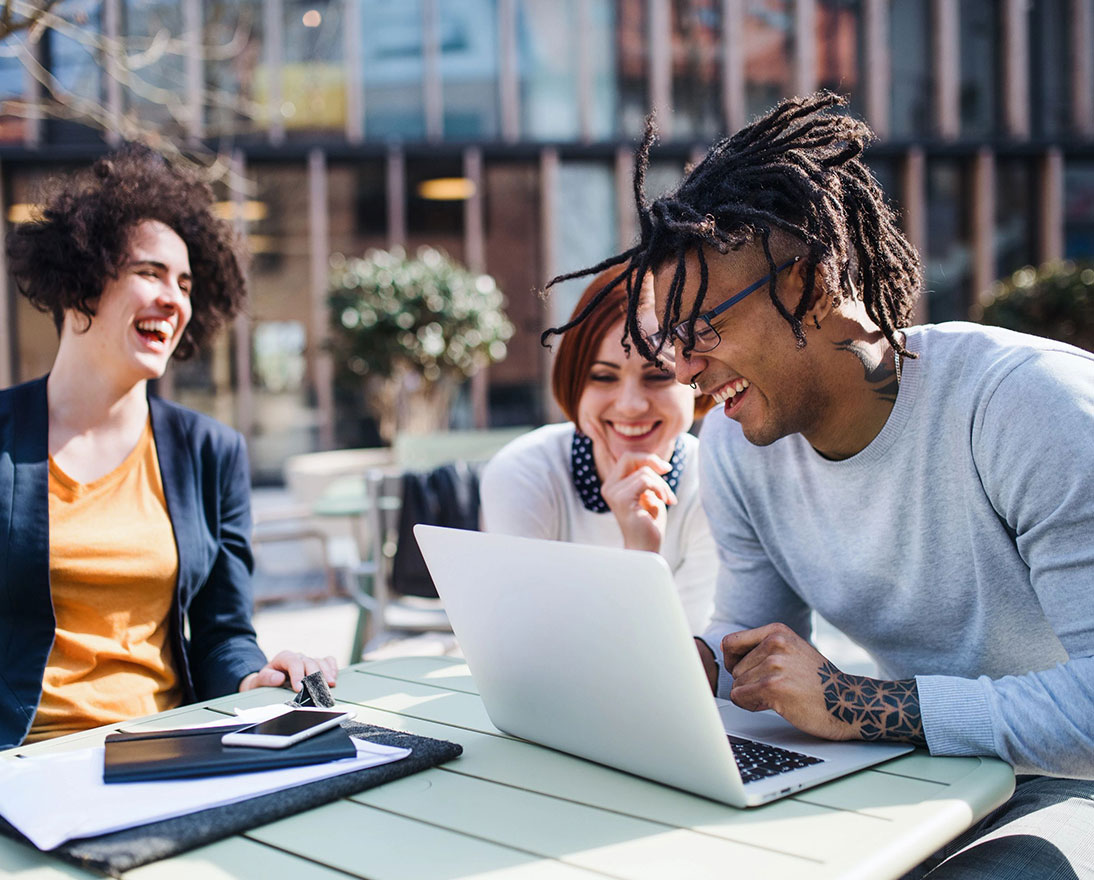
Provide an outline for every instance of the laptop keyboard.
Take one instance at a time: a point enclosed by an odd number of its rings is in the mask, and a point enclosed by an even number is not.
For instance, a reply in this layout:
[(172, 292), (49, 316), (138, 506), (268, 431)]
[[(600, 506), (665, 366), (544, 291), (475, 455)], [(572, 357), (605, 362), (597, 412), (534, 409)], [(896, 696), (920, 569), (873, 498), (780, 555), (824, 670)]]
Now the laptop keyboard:
[(746, 784), (815, 764), (824, 763), (822, 759), (759, 742), (749, 740), (727, 734), (742, 780)]

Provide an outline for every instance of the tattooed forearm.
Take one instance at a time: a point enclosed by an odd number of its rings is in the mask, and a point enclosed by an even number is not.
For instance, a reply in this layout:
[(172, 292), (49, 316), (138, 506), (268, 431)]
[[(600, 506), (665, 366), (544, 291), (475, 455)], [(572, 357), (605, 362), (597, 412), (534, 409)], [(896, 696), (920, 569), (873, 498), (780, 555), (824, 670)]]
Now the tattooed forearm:
[(838, 350), (850, 352), (859, 360), (864, 369), (864, 378), (878, 396), (886, 400), (895, 401), (897, 396), (898, 388), (898, 379), (895, 368), (888, 365), (884, 360), (876, 360), (873, 355), (869, 346), (851, 339), (847, 339), (835, 344)]
[(826, 661), (817, 671), (822, 681), (824, 699), (829, 713), (838, 720), (857, 727), (861, 739), (905, 742), (925, 746), (926, 742), (923, 730), (916, 680), (887, 681), (843, 673), (830, 662)]

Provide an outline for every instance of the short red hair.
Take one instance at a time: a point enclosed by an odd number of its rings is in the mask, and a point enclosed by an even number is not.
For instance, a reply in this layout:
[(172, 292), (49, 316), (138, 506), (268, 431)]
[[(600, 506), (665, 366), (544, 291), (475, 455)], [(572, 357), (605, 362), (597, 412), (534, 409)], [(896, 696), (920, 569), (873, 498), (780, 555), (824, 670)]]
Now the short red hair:
[[(626, 315), (627, 299), (627, 286), (624, 278), (611, 290), (584, 321), (563, 333), (552, 368), (551, 386), (554, 397), (568, 419), (576, 424), (579, 401), (588, 383), (590, 370), (604, 338)], [(614, 267), (597, 275), (589, 284), (579, 299), (571, 316), (571, 320), (585, 308), (592, 299), (620, 273), (620, 267)], [(647, 273), (640, 296), (639, 310), (653, 305), (653, 277)], [(695, 415), (698, 419), (713, 406), (713, 401), (707, 394), (696, 397)], [(632, 356), (640, 356), (635, 350)]]

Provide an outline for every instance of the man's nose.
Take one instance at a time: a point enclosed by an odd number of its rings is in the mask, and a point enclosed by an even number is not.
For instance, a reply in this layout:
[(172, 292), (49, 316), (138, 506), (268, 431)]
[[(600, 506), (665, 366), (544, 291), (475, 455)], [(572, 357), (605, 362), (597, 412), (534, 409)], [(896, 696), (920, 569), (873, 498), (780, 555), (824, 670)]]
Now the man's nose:
[(683, 351), (684, 344), (678, 340), (674, 344), (674, 356), (673, 367), (676, 378), (679, 383), (687, 385), (692, 385), (705, 367), (705, 361), (702, 356), (696, 357), (694, 352), (686, 356)]

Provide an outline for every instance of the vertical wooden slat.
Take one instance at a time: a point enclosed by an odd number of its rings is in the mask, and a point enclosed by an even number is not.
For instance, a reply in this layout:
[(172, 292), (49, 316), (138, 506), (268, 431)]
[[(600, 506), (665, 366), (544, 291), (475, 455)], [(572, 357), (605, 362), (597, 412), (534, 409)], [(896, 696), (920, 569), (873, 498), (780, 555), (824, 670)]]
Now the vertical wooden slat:
[(1091, 36), (1094, 31), (1094, 0), (1070, 0), (1069, 35), (1070, 39), (1068, 68), (1070, 73), (1071, 115), (1072, 128), (1075, 133), (1087, 137), (1094, 136), (1094, 54), (1091, 50)]
[(931, 24), (932, 40), (931, 53), (934, 77), (933, 101), (935, 130), (939, 136), (947, 139), (957, 137), (960, 129), (959, 84), (959, 12), (957, 0), (931, 0)]
[(439, 141), (443, 136), (443, 89), (440, 66), (439, 0), (423, 0), (422, 6), (423, 18), (422, 26), (423, 42), (423, 89), (426, 136), (431, 141)]
[[(471, 182), (473, 190), (471, 195), (464, 203), (464, 241), (467, 267), (474, 273), (486, 272), (483, 206), (483, 158), (481, 147), (467, 147), (463, 154), (463, 173), (465, 178)], [(472, 377), (470, 391), (473, 424), (477, 428), (487, 428), (489, 420), (488, 403), (489, 371), (485, 367)]]
[(620, 146), (615, 150), (614, 171), (615, 197), (617, 218), (616, 229), (617, 246), (620, 251), (629, 248), (634, 242), (637, 233), (636, 212), (633, 187), (634, 157), (630, 147)]
[(323, 450), (334, 448), (334, 402), (333, 391), (334, 373), (333, 360), (329, 348), (329, 326), (326, 303), (328, 282), (328, 262), (330, 250), (329, 225), (329, 206), (326, 157), (321, 149), (312, 149), (308, 156), (308, 181), (310, 308), (308, 352), (309, 372), (313, 379), (318, 419), (318, 446)]
[(519, 69), (516, 22), (516, 0), (498, 0), (498, 34), (499, 76), (498, 80), (501, 136), (504, 141), (511, 143), (517, 141), (520, 136), (520, 114)]
[(283, 89), (283, 68), (284, 14), (282, 0), (263, 0), (264, 35), (263, 44), (268, 85), (268, 113), (269, 125), (268, 136), (271, 144), (278, 145), (285, 141), (285, 127), (282, 106), (284, 102)]
[(1043, 156), (1038, 164), (1039, 180), (1038, 221), (1039, 233), (1037, 244), (1037, 257), (1041, 263), (1065, 258), (1064, 175), (1064, 161), (1062, 151), (1057, 147), (1050, 147)]
[[(545, 146), (540, 152), (540, 205), (541, 247), (545, 278), (553, 277), (558, 271), (556, 244), (558, 203), (559, 167), (560, 161), (557, 149)], [(550, 422), (562, 421), (564, 417), (550, 390), (550, 378), (552, 353), (540, 346), (541, 385), (545, 419)], [(557, 326), (560, 320), (556, 313), (557, 297), (548, 297), (544, 311), (544, 321), (542, 329), (552, 326)]]
[(647, 11), (648, 25), (646, 35), (647, 56), (649, 64), (648, 75), (650, 106), (656, 113), (658, 126), (661, 137), (667, 140), (672, 138), (672, 29), (670, 0), (647, 0)]
[[(902, 227), (905, 235), (912, 246), (916, 248), (925, 267), (927, 259), (926, 161), (922, 147), (914, 146), (909, 149), (900, 165), (902, 213)], [(920, 294), (913, 313), (913, 324), (923, 324), (929, 320), (927, 296), (924, 289)]]
[(365, 96), (363, 59), (361, 48), (363, 23), (362, 18), (361, 0), (344, 0), (343, 17), (343, 44), (346, 105), (346, 122), (345, 135), (348, 142), (355, 145), (363, 142), (365, 135)]
[(186, 129), (188, 138), (194, 142), (199, 141), (204, 135), (204, 107), (205, 103), (203, 73), (204, 55), (203, 50), (204, 42), (202, 30), (203, 21), (201, 0), (183, 0), (182, 6), (183, 26), (183, 40), (186, 48), (185, 67), (186, 102), (188, 115)]
[(405, 156), (400, 146), (394, 145), (389, 148), (387, 156), (385, 182), (386, 188), (388, 247), (405, 246), (407, 237), (405, 162)]
[[(236, 367), (236, 428), (244, 437), (249, 445), (254, 434), (254, 395), (251, 362), (251, 323), (248, 310), (244, 309), (236, 317), (232, 328)], [(231, 179), (232, 183), (231, 198), (234, 208), (234, 221), (237, 235), (245, 240), (247, 230), (243, 212), (244, 192), (242, 188), (246, 179), (246, 167), (242, 152), (237, 150), (233, 155)]]
[(1007, 134), (1016, 138), (1029, 138), (1030, 129), (1029, 49), (1028, 45), (1029, 27), (1027, 0), (1004, 0), (1000, 7), (1002, 36), (1002, 99), (1004, 128)]
[(744, 0), (722, 0), (722, 31), (721, 35), (722, 57), (722, 90), (724, 122), (726, 133), (732, 133), (743, 127), (746, 121), (746, 98), (743, 33), (744, 23)]
[(996, 278), (996, 265), (994, 241), (995, 195), (995, 165), (994, 154), (989, 147), (980, 147), (972, 161), (971, 213), (972, 263), (972, 281), (966, 306), (971, 306)]
[(593, 103), (594, 85), (592, 73), (593, 67), (593, 54), (595, 50), (592, 39), (592, 26), (589, 11), (589, 0), (576, 0), (577, 20), (576, 24), (577, 56), (577, 101), (579, 120), (579, 129), (582, 142), (589, 143), (594, 139), (593, 112)]
[(815, 0), (794, 0), (794, 49), (792, 63), (792, 80), (795, 93), (802, 96), (810, 94), (817, 88), (816, 5)]
[(121, 29), (121, 0), (104, 0), (102, 11), (104, 34), (109, 48), (105, 61), (105, 77), (106, 107), (109, 127), (105, 134), (105, 139), (112, 147), (121, 144), (121, 121), (124, 113), (122, 87), (119, 77), (121, 73), (116, 53), (121, 51), (120, 45)]
[(867, 120), (879, 138), (886, 139), (890, 134), (891, 70), (889, 0), (865, 0), (863, 7), (864, 51), (863, 65), (859, 79), (865, 91), (865, 105)]

